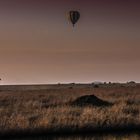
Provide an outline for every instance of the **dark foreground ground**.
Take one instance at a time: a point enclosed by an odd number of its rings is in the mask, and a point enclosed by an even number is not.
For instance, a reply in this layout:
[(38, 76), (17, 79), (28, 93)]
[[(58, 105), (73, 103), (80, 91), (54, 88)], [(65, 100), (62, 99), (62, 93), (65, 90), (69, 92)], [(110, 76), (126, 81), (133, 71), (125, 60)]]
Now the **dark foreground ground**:
[(140, 84), (101, 84), (97, 85), (93, 84), (73, 84), (43, 85), (19, 86), (0, 86), (0, 136), (3, 137), (15, 136), (19, 137), (26, 136), (33, 136), (61, 134), (61, 135), (68, 134), (70, 135), (84, 133), (88, 134), (107, 133), (121, 132), (130, 133), (140, 133)]

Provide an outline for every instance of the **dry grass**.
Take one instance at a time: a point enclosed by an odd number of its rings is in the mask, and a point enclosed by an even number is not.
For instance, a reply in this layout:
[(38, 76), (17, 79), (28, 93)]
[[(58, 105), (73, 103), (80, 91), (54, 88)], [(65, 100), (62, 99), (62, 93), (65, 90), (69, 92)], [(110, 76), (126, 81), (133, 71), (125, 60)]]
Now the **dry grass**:
[[(123, 86), (115, 87), (104, 87), (94, 88), (90, 87), (76, 88), (62, 88), (41, 90), (27, 91), (18, 91), (14, 90), (10, 91), (0, 91), (0, 131), (1, 133), (10, 131), (14, 130), (21, 131), (25, 131), (32, 130), (30, 131), (38, 130), (42, 130), (54, 132), (65, 131), (98, 130), (116, 129), (121, 128), (126, 129), (133, 128), (131, 129), (140, 128), (140, 86), (138, 85), (134, 87), (128, 86), (130, 87), (121, 87)], [(68, 103), (83, 95), (88, 95), (94, 93), (97, 97), (110, 102), (115, 104), (109, 107), (95, 107), (87, 106), (83, 107), (77, 106), (71, 106), (66, 103)]]

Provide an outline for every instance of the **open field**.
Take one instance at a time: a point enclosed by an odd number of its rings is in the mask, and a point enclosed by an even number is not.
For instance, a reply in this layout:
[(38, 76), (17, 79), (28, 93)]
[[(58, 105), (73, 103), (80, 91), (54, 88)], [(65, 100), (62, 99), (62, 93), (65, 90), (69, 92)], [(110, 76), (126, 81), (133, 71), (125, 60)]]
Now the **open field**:
[[(97, 86), (90, 84), (77, 85), (75, 84), (69, 84), (67, 85), (57, 85), (47, 86), (43, 85), (43, 89), (35, 87), (34, 89), (30, 87), (26, 88), (15, 86), (1, 86), (0, 89), (0, 134), (3, 135), (9, 133), (14, 134), (14, 132), (19, 133), (54, 133), (72, 133), (81, 132), (114, 131), (130, 131), (134, 130), (140, 131), (140, 84), (131, 85), (119, 84), (111, 85), (105, 84)], [(77, 104), (71, 105), (71, 103), (81, 96), (87, 95), (91, 95), (93, 94), (98, 98), (113, 104), (109, 106), (95, 106), (91, 104), (80, 106)]]

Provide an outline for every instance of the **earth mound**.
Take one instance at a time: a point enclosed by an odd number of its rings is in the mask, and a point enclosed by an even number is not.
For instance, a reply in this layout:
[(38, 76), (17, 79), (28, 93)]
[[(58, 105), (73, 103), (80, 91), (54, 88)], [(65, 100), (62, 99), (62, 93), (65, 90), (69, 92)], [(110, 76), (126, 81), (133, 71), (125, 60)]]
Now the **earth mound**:
[(94, 95), (84, 95), (86, 96), (82, 96), (78, 98), (72, 102), (71, 101), (71, 105), (78, 106), (109, 106), (113, 104), (111, 103), (110, 103), (101, 99), (100, 99)]

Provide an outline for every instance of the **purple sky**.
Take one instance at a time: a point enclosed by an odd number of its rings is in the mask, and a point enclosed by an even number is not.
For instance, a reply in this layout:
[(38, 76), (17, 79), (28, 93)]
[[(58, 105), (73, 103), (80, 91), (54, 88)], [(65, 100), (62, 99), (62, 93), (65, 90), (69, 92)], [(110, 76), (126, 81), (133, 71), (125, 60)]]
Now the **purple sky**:
[[(140, 2), (135, 0), (118, 0), (114, 1), (110, 0), (72, 0), (68, 1), (64, 0), (40, 0), (4, 0), (2, 3), (0, 0), (0, 72), (0, 76), (2, 79), (1, 84), (29, 84), (52, 83), (81, 82), (104, 81), (126, 82), (132, 80), (140, 82), (140, 26)], [(81, 17), (74, 29), (67, 19), (67, 14), (70, 10), (79, 10), (81, 14)]]

